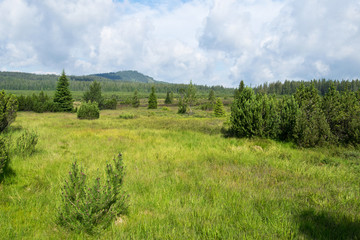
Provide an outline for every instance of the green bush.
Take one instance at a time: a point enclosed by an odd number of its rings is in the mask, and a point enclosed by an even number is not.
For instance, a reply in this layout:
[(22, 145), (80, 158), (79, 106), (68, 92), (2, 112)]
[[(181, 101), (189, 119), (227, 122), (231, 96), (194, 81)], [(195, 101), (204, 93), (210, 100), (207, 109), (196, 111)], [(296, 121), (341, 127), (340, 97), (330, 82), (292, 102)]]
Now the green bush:
[(207, 103), (205, 103), (200, 106), (201, 110), (206, 111), (212, 111), (214, 107), (214, 104), (213, 104), (209, 102)]
[(187, 110), (187, 105), (185, 101), (181, 98), (180, 97), (178, 104), (178, 113), (181, 114), (185, 114)]
[(110, 98), (112, 99), (108, 99), (104, 100), (103, 109), (111, 109), (115, 110), (117, 106), (117, 99), (114, 97)]
[(28, 156), (34, 153), (35, 152), (35, 148), (38, 142), (38, 134), (34, 131), (25, 130), (21, 136), (17, 139), (16, 144), (16, 148), (17, 152), (23, 155), (27, 155)]
[(5, 172), (7, 171), (10, 160), (9, 156), (5, 139), (1, 136), (0, 137), (0, 180), (2, 179)]
[(129, 113), (122, 113), (124, 114), (120, 114), (119, 117), (121, 119), (133, 119), (137, 117), (133, 114)]
[(6, 94), (4, 90), (3, 89), (0, 93), (0, 132), (4, 131), (13, 121), (15, 121), (17, 111), (18, 107), (18, 103), (17, 99), (14, 95), (10, 94)]
[(120, 153), (117, 158), (114, 158), (114, 166), (110, 164), (106, 164), (106, 181), (102, 183), (98, 176), (90, 187), (87, 183), (87, 177), (83, 170), (79, 168), (76, 162), (72, 164), (68, 179), (63, 186), (61, 194), (61, 204), (58, 211), (57, 223), (69, 229), (76, 231), (84, 231), (90, 234), (97, 232), (101, 228), (107, 228), (115, 218), (121, 214), (126, 214), (128, 209), (127, 204), (127, 198), (122, 189), (124, 170), (122, 158)]
[(95, 102), (87, 102), (89, 103), (83, 102), (79, 108), (77, 112), (77, 118), (82, 119), (98, 119), (100, 115), (100, 110), (99, 112), (98, 104)]

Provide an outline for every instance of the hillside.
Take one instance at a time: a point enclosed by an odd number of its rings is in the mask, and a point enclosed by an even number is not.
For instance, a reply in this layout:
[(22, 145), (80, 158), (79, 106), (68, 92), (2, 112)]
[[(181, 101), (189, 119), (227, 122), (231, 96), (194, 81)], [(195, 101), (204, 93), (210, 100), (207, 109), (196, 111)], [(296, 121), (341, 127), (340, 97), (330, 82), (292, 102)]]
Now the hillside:
[(158, 83), (160, 82), (153, 79), (154, 78), (145, 75), (136, 71), (120, 71), (118, 72), (102, 73), (89, 75), (88, 77), (92, 77), (95, 76), (103, 78), (110, 80), (119, 81), (135, 82), (150, 83)]
[[(101, 82), (102, 90), (105, 92), (133, 92), (137, 90), (141, 93), (150, 93), (152, 85), (156, 85), (156, 93), (166, 93), (169, 91), (176, 93), (181, 89), (186, 88), (188, 84), (182, 84), (168, 83), (154, 80), (153, 78), (145, 75), (136, 71), (121, 71), (114, 73), (103, 73), (78, 76), (71, 75), (67, 77), (70, 79), (70, 87), (71, 91), (86, 91), (91, 83), (91, 81), (97, 80), (97, 81)], [(11, 90), (54, 91), (56, 86), (59, 75), (49, 74), (37, 74), (18, 72), (0, 72), (0, 89)], [(207, 95), (210, 89), (214, 90), (218, 96), (232, 96), (234, 89), (232, 88), (225, 88), (222, 86), (212, 86), (196, 85), (198, 94)]]
[[(149, 83), (164, 83), (155, 80), (151, 77), (145, 75), (136, 71), (118, 71), (120, 72), (101, 73), (97, 74), (83, 75), (79, 76), (71, 75), (67, 76), (72, 80), (77, 81), (92, 81), (96, 80), (101, 81), (105, 81), (109, 80), (116, 81), (130, 82)], [(0, 72), (0, 81), (17, 79), (24, 80), (48, 80), (57, 81), (59, 75), (51, 74), (38, 74), (19, 72)]]

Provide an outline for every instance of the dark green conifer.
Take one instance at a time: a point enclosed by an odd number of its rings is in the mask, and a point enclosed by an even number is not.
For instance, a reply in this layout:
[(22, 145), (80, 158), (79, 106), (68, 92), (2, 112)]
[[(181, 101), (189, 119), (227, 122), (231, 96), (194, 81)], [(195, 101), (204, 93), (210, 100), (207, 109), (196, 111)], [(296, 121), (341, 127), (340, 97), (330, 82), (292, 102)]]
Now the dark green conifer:
[(54, 99), (54, 103), (56, 104), (57, 111), (66, 112), (71, 112), (73, 109), (73, 101), (71, 93), (69, 89), (69, 83), (64, 71), (64, 69), (62, 73), (62, 74), (58, 80), (57, 86)]
[(157, 97), (155, 93), (155, 88), (153, 85), (151, 91), (149, 98), (148, 105), (148, 109), (157, 109)]
[(166, 96), (165, 103), (166, 104), (172, 104), (172, 100), (170, 94), (170, 92), (168, 91)]
[(208, 99), (210, 103), (210, 104), (214, 105), (216, 102), (217, 101), (215, 97), (215, 93), (213, 89), (211, 89), (209, 93)]
[(214, 109), (214, 115), (217, 117), (221, 117), (225, 116), (225, 112), (223, 104), (220, 98), (217, 98)]
[(132, 105), (134, 108), (138, 108), (140, 105), (140, 101), (138, 97), (138, 91), (136, 90), (135, 89), (134, 94), (132, 100)]

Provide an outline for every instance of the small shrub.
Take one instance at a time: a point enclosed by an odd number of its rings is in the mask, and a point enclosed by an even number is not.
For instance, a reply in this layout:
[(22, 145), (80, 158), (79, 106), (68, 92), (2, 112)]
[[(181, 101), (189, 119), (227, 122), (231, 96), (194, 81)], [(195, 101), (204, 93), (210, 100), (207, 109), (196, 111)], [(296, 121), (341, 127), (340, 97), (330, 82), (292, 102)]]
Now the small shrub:
[(116, 110), (117, 104), (117, 99), (113, 97), (110, 99), (106, 99), (104, 102), (103, 109), (111, 109)]
[(4, 173), (7, 171), (10, 160), (7, 148), (6, 142), (4, 138), (0, 136), (0, 179), (2, 179)]
[(129, 113), (122, 113), (124, 114), (120, 114), (119, 117), (121, 119), (133, 119), (137, 117), (133, 114)]
[(201, 110), (205, 111), (210, 110), (208, 111), (212, 111), (214, 107), (214, 104), (210, 103), (206, 103), (204, 104), (203, 104), (200, 106)]
[(162, 107), (162, 110), (164, 111), (168, 111), (171, 110), (167, 107)]
[(187, 110), (187, 105), (183, 99), (181, 98), (179, 99), (178, 108), (178, 113), (181, 114), (185, 114)]
[(82, 119), (98, 119), (100, 115), (100, 110), (99, 112), (98, 104), (95, 102), (91, 102), (85, 103), (86, 102), (82, 103), (77, 112), (77, 118)]
[(38, 140), (38, 134), (34, 131), (25, 130), (23, 134), (17, 139), (16, 144), (17, 144), (16, 148), (17, 152), (18, 152), (23, 155), (27, 155), (27, 156), (31, 155), (35, 152), (35, 148), (37, 144)]
[(90, 234), (94, 233), (100, 228), (105, 228), (109, 226), (116, 216), (127, 213), (127, 198), (122, 190), (124, 171), (123, 163), (121, 154), (119, 154), (117, 158), (114, 158), (114, 166), (110, 164), (106, 164), (106, 181), (102, 184), (99, 177), (96, 178), (92, 186), (88, 186), (87, 181), (87, 177), (83, 170), (78, 166), (76, 162), (72, 164), (68, 179), (63, 186), (61, 194), (61, 205), (58, 212), (57, 223), (69, 229), (76, 231), (84, 231)]

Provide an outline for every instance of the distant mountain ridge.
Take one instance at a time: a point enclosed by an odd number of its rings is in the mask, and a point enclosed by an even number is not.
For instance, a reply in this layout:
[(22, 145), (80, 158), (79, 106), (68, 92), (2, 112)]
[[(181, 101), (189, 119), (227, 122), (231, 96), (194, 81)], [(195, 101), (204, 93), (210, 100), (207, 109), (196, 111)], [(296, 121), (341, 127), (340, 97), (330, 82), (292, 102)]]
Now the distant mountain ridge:
[[(150, 83), (166, 83), (164, 82), (155, 80), (151, 77), (143, 74), (137, 71), (127, 70), (128, 71), (123, 71), (104, 73), (85, 75), (75, 76), (77, 75), (68, 75), (68, 79), (75, 81), (116, 81), (127, 82)], [(0, 81), (7, 79), (7, 80), (11, 79), (34, 80), (51, 80), (56, 81), (60, 75), (50, 74), (39, 74), (20, 72), (4, 72), (0, 71)]]
[(121, 71), (115, 72), (103, 73), (88, 75), (91, 76), (96, 76), (104, 78), (115, 81), (124, 81), (133, 82), (152, 83), (160, 83), (160, 81), (157, 81), (153, 79), (153, 78), (138, 72), (139, 71), (128, 70), (126, 71)]

